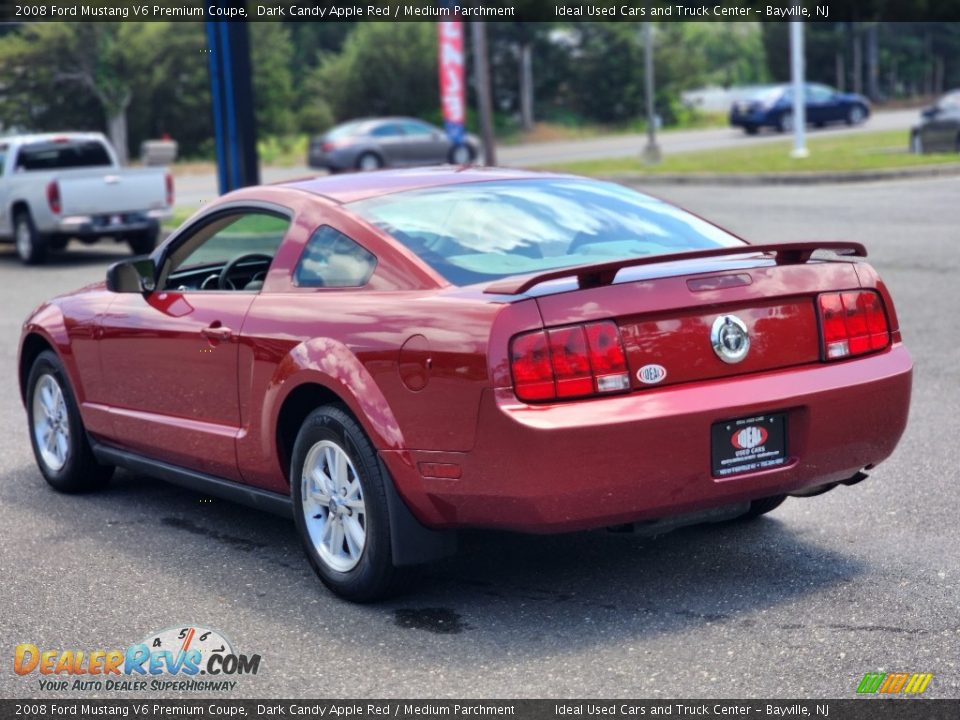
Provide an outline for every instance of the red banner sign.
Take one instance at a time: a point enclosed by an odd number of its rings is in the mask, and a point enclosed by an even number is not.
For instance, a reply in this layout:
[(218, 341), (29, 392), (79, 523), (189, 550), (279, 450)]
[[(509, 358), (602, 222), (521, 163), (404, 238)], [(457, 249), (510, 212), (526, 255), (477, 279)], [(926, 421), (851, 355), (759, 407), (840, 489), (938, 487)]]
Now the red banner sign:
[(465, 110), (464, 57), (463, 46), (463, 23), (459, 21), (438, 22), (439, 58), (439, 76), (441, 100), (444, 123), (448, 135), (455, 144), (462, 144), (464, 136)]

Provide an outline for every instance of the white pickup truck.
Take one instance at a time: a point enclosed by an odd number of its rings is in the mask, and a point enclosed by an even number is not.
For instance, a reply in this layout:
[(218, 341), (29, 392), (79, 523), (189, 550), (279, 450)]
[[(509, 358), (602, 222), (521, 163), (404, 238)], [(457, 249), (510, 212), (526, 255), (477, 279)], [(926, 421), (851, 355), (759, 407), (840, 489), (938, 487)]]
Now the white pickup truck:
[(121, 169), (111, 146), (101, 133), (72, 133), (0, 136), (0, 241), (14, 241), (21, 260), (28, 265), (44, 263), (49, 250), (64, 249), (71, 238), (90, 244), (104, 238), (127, 242), (135, 254), (147, 254), (155, 247), (160, 232), (160, 220), (171, 215), (173, 200), (173, 183), (171, 174), (162, 168)]

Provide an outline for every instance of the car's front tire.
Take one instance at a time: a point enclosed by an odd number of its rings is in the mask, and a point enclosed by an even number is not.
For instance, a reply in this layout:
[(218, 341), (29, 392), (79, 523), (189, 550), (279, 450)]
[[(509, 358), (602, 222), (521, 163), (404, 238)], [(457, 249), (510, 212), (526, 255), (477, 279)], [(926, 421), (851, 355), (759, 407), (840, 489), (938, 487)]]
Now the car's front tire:
[(340, 405), (326, 405), (315, 410), (304, 420), (293, 448), (290, 476), (296, 527), (311, 565), (323, 583), (338, 596), (357, 602), (370, 602), (396, 593), (402, 586), (406, 574), (393, 565), (386, 483), (391, 482), (372, 445), (359, 425)]
[(22, 209), (17, 211), (14, 217), (14, 234), (16, 250), (18, 255), (23, 263), (29, 265), (38, 265), (44, 263), (47, 256), (48, 246), (47, 237), (40, 233), (37, 229), (28, 210)]
[(77, 403), (62, 363), (54, 352), (48, 350), (39, 354), (30, 371), (27, 384), (27, 411), (31, 443), (38, 466), (48, 483), (58, 491), (70, 493), (93, 490), (105, 485), (112, 475), (115, 468), (97, 463), (89, 445)]

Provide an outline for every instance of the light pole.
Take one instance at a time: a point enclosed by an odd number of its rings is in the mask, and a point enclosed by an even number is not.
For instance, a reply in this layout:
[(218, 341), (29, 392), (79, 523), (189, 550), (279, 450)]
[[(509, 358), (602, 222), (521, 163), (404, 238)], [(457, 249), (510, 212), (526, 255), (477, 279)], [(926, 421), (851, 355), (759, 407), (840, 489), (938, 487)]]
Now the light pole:
[(790, 30), (791, 72), (793, 99), (792, 119), (793, 123), (793, 148), (790, 154), (791, 158), (805, 158), (810, 155), (805, 143), (805, 126), (806, 122), (805, 103), (805, 90), (804, 86), (805, 70), (804, 64), (805, 60), (803, 26), (802, 21), (790, 21)]
[(645, 91), (647, 126), (647, 143), (642, 155), (644, 161), (648, 164), (657, 164), (661, 158), (661, 152), (656, 140), (656, 118), (654, 100), (654, 68), (652, 24), (647, 20), (643, 25), (645, 77)]

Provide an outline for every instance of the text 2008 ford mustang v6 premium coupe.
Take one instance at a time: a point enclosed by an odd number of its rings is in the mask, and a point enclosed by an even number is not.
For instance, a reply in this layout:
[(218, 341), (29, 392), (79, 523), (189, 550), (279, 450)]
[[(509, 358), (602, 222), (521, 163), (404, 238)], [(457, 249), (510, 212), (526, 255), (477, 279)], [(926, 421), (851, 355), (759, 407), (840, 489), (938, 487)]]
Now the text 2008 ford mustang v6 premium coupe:
[(114, 264), (104, 282), (55, 299), (36, 310), (24, 325), (18, 366), (33, 448), (42, 474), (59, 491), (83, 491), (102, 484), (118, 465), (294, 517), (309, 560), (325, 584), (343, 597), (369, 601), (396, 589), (407, 568), (453, 551), (454, 528), (476, 527), (547, 533), (635, 523), (656, 527), (766, 513), (789, 495), (809, 495), (856, 481), (893, 451), (907, 423), (912, 368), (889, 293), (854, 242), (753, 245), (669, 204), (616, 185), (569, 176), (497, 170), (439, 168), (313, 179), (228, 193), (189, 220), (151, 255)]

